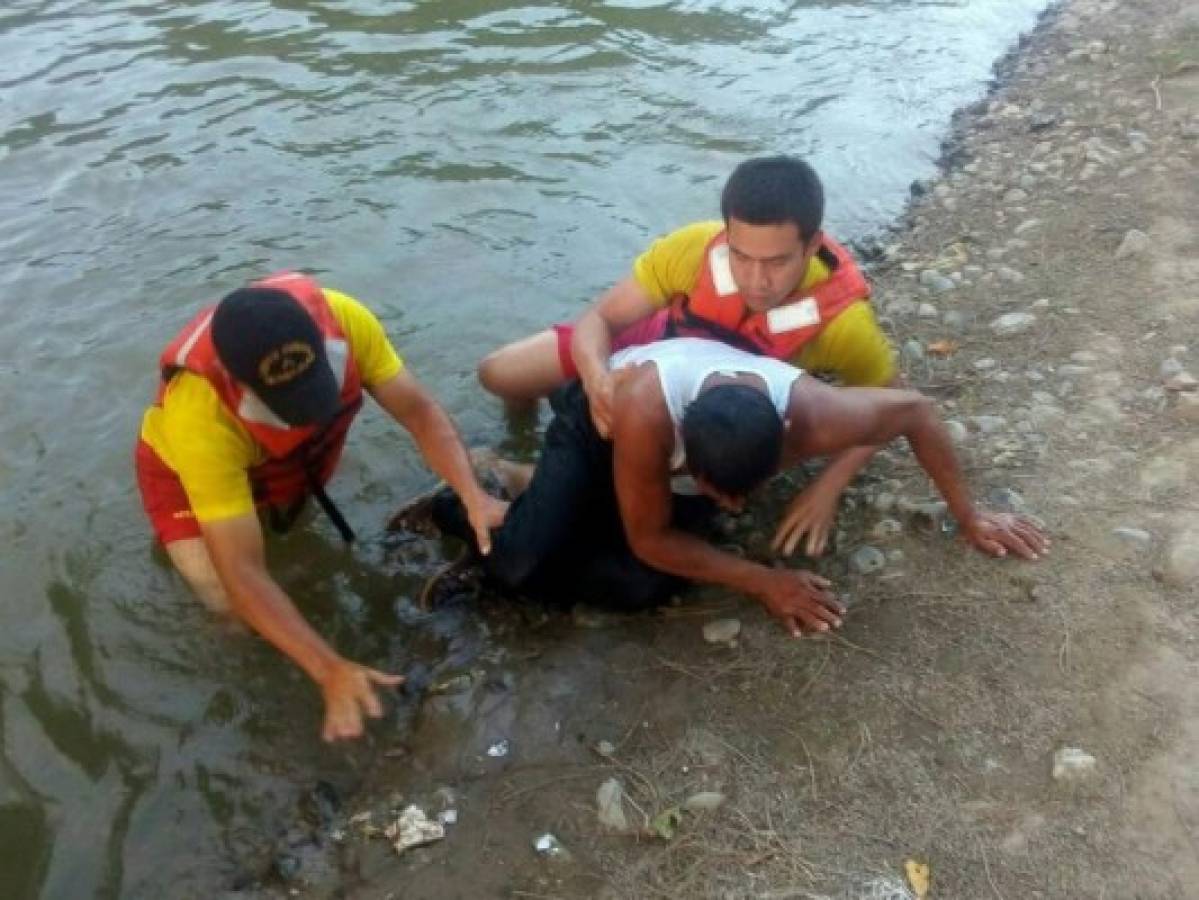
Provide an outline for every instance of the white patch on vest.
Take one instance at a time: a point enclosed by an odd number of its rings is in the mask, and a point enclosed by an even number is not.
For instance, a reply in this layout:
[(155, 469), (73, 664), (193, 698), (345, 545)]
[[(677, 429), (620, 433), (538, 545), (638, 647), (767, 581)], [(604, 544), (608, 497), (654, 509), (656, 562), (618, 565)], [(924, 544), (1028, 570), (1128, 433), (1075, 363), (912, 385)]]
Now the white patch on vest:
[(238, 405), (237, 416), (244, 421), (268, 426), (278, 429), (287, 429), (291, 427), (274, 413), (256, 394), (243, 386), (243, 395)]
[(727, 244), (722, 244), (713, 248), (709, 254), (709, 266), (715, 291), (720, 296), (727, 296), (736, 293), (738, 289), (732, 273), (729, 259), (730, 249)]
[(807, 327), (819, 325), (822, 320), (817, 302), (814, 298), (807, 298), (802, 300), (776, 307), (768, 311), (766, 315), (768, 327), (772, 334), (781, 334)]
[(347, 341), (337, 338), (327, 338), (325, 342), (326, 351), (330, 366), (333, 370), (340, 390), (344, 385), (348, 371), (349, 363), (349, 354)]
[(183, 344), (177, 353), (175, 361), (175, 365), (180, 368), (185, 368), (186, 358), (209, 326), (213, 317), (215, 310), (209, 312)]

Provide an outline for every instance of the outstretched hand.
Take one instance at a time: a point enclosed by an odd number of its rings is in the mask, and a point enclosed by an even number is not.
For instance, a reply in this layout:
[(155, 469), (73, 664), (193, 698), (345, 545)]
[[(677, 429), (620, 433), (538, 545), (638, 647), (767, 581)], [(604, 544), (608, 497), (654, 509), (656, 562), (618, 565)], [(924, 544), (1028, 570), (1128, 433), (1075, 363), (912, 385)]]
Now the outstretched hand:
[(1023, 516), (1005, 513), (983, 512), (976, 514), (971, 522), (963, 528), (963, 536), (979, 551), (995, 557), (1005, 557), (1010, 552), (1023, 559), (1035, 560), (1048, 553), (1051, 542), (1040, 528)]
[(821, 555), (827, 545), (829, 535), (836, 515), (840, 491), (818, 479), (806, 487), (790, 503), (778, 526), (771, 545), (773, 551), (788, 556), (794, 553), (801, 539), (807, 535), (804, 551), (807, 556), (814, 557)]
[(391, 675), (341, 658), (332, 667), (320, 684), (325, 704), (325, 716), (322, 731), (322, 739), (329, 742), (360, 737), (363, 732), (363, 714), (377, 719), (384, 713), (374, 687), (395, 687), (404, 682), (403, 676)]
[(821, 633), (840, 626), (845, 610), (831, 590), (831, 583), (825, 578), (804, 570), (772, 569), (767, 581), (758, 594), (767, 611), (794, 637), (800, 637), (805, 632)]

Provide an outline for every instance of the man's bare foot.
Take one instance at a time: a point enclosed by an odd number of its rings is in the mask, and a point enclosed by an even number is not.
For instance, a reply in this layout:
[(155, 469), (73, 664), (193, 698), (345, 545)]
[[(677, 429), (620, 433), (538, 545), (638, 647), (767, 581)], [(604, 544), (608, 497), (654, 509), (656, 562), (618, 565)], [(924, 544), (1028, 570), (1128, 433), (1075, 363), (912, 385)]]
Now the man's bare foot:
[(533, 464), (526, 464), (500, 458), (493, 449), (485, 447), (471, 449), (470, 456), (472, 464), (479, 475), (490, 475), (501, 484), (510, 499), (514, 499), (523, 493), (531, 479), (535, 468)]

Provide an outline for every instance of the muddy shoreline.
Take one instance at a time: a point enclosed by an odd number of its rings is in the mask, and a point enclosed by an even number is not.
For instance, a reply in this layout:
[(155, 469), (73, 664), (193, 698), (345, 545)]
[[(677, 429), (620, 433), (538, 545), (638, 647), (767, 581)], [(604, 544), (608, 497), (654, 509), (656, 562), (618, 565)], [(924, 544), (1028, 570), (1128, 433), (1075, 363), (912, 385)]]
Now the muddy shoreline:
[[(355, 751), (361, 778), (315, 789), (303, 821), (256, 857), (238, 895), (382, 897), (908, 897), (907, 861), (930, 865), (933, 897), (1194, 897), (1198, 881), (1199, 783), (1188, 761), (1199, 726), (1199, 654), (1192, 636), (1199, 621), (1199, 464), (1193, 372), (1199, 372), (1199, 168), (1199, 11), (1192, 1), (1120, 4), (1075, 0), (1052, 6), (1021, 44), (999, 62), (989, 96), (954, 115), (935, 182), (919, 185), (897, 226), (867, 243), (880, 313), (910, 381), (936, 398), (954, 433), (979, 502), (1039, 516), (1056, 539), (1052, 558), (1030, 565), (982, 559), (953, 539), (926, 480), (905, 448), (889, 447), (847, 493), (833, 554), (806, 564), (835, 579), (852, 612), (838, 639), (788, 642), (751, 602), (706, 588), (654, 616), (609, 617), (582, 608), (567, 616), (481, 597), (468, 580), (443, 587), (437, 614), (407, 610), (435, 636), (440, 615), (457, 643), (425, 647), (435, 665), (400, 659), (412, 682), (374, 746)], [(771, 522), (804, 475), (781, 477), (750, 515), (730, 525), (730, 539), (765, 559)], [(382, 833), (411, 804), (444, 823), (445, 838), (398, 855)], [(597, 820), (597, 791), (612, 778), (621, 786), (625, 833)], [(733, 641), (706, 643), (702, 626), (731, 617), (741, 624)], [(856, 573), (847, 561), (864, 546), (884, 560), (878, 572)], [(1094, 764), (1054, 776), (1061, 751), (1078, 750)], [(533, 844), (551, 833), (565, 853), (538, 853)], [(720, 795), (713, 809), (688, 808), (698, 794)]]

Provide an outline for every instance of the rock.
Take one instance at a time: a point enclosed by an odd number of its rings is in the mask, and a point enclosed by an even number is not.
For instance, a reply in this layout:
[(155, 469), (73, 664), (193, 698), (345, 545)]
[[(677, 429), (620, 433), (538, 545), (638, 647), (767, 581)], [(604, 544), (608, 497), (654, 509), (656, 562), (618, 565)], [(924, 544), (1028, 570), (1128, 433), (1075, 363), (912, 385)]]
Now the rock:
[(728, 644), (737, 639), (742, 627), (740, 620), (735, 618), (723, 618), (706, 623), (703, 627), (703, 636), (705, 641), (712, 644)]
[(547, 832), (536, 838), (533, 843), (535, 852), (541, 857), (561, 862), (568, 862), (571, 858), (571, 854), (552, 833)]
[(620, 832), (627, 832), (629, 825), (623, 809), (623, 788), (620, 782), (614, 778), (610, 778), (601, 784), (597, 791), (596, 799), (597, 807), (597, 817), (601, 825), (610, 830)]
[(1131, 229), (1124, 236), (1114, 255), (1117, 260), (1147, 254), (1151, 248), (1151, 242), (1148, 234), (1136, 229)]
[(1013, 489), (1004, 487), (992, 490), (987, 497), (989, 506), (1000, 511), (1014, 513), (1023, 513), (1027, 511), (1027, 504), (1023, 497)]
[(902, 531), (902, 525), (898, 520), (891, 518), (885, 518), (876, 523), (871, 532), (872, 536), (877, 539), (885, 540), (901, 533)]
[(911, 300), (903, 298), (896, 298), (886, 305), (886, 312), (890, 315), (901, 318), (911, 316), (916, 314), (918, 308), (916, 303)]
[(902, 497), (896, 504), (900, 512), (914, 516), (925, 524), (935, 527), (939, 527), (947, 514), (947, 503), (943, 501), (917, 501)]
[(1055, 780), (1064, 781), (1082, 781), (1094, 775), (1097, 767), (1097, 760), (1092, 756), (1079, 748), (1063, 748), (1054, 754), (1052, 775)]
[(988, 371), (996, 368), (997, 364), (996, 360), (989, 358), (983, 358), (973, 362), (973, 368), (977, 371)]
[(489, 746), (486, 752), (488, 757), (495, 758), (504, 758), (510, 753), (510, 742), (505, 739), (496, 742)]
[(850, 570), (855, 574), (862, 575), (871, 575), (880, 571), (885, 567), (886, 561), (884, 554), (878, 549), (869, 545), (860, 547), (851, 554), (849, 561)]
[(384, 832), (387, 838), (392, 841), (397, 853), (402, 853), (408, 849), (445, 839), (445, 827), (439, 822), (430, 820), (422, 809), (413, 804), (404, 809), (398, 819), (387, 827)]
[(924, 319), (937, 319), (939, 316), (939, 311), (934, 305), (926, 302), (923, 302), (918, 305), (916, 312), (917, 317)]
[(1019, 235), (1041, 227), (1041, 220), (1035, 218), (1031, 218), (1019, 224), (1014, 231), (1014, 234)]
[(930, 289), (935, 293), (944, 293), (956, 289), (956, 283), (951, 279), (937, 270), (931, 269), (925, 269), (920, 272), (919, 277), (920, 284)]
[(1078, 351), (1071, 354), (1070, 359), (1074, 362), (1080, 364), (1090, 364), (1099, 362), (1100, 358), (1098, 354), (1088, 351)]
[(693, 794), (684, 801), (683, 809), (693, 812), (712, 811), (720, 807), (725, 801), (725, 794), (707, 791)]
[(925, 360), (925, 350), (923, 345), (919, 340), (911, 339), (904, 343), (901, 353), (906, 362), (919, 362)]
[(1060, 375), (1067, 377), (1074, 377), (1089, 374), (1092, 370), (1089, 366), (1066, 364), (1059, 367), (1057, 371)]
[(607, 740), (599, 740), (595, 747), (596, 752), (601, 756), (606, 758), (613, 756), (616, 751), (615, 745), (611, 742)]
[(1005, 417), (990, 415), (977, 416), (972, 418), (973, 423), (980, 433), (985, 434), (992, 434), (1002, 430), (1007, 427), (1007, 421)]
[(1047, 130), (1058, 123), (1059, 117), (1057, 113), (1044, 111), (1030, 116), (1029, 123), (1029, 131), (1036, 132)]
[(880, 492), (874, 498), (872, 504), (877, 511), (884, 513), (889, 512), (895, 508), (896, 504), (896, 498), (894, 494), (887, 492)]
[(1121, 540), (1139, 548), (1147, 548), (1151, 542), (1151, 534), (1145, 530), (1131, 527), (1122, 526), (1113, 529), (1112, 534)]
[(965, 314), (957, 310), (949, 310), (944, 313), (942, 319), (943, 324), (948, 328), (954, 330), (960, 330), (966, 326), (966, 319)]
[(1169, 391), (1178, 393), (1183, 392), (1191, 392), (1195, 391), (1199, 383), (1194, 376), (1189, 373), (1184, 371), (1177, 374), (1165, 381), (1165, 388)]
[(1040, 404), (1031, 408), (1028, 413), (1028, 419), (1036, 429), (1044, 429), (1051, 425), (1061, 422), (1065, 416), (1064, 411), (1055, 405), (1047, 404)]
[(1174, 358), (1166, 358), (1161, 364), (1159, 368), (1159, 373), (1163, 379), (1167, 379), (1179, 374), (1184, 370), (1183, 364), (1178, 360)]
[(995, 272), (1001, 280), (1014, 284), (1018, 284), (1024, 281), (1024, 275), (1019, 271), (1009, 266), (1000, 266)]
[(1199, 581), (1199, 523), (1179, 531), (1172, 541), (1162, 571), (1163, 578), (1167, 583), (1177, 587), (1185, 587)]
[(1199, 424), (1199, 393), (1178, 393), (1177, 403), (1174, 409), (1175, 416), (1181, 421), (1192, 424)]
[(962, 422), (955, 420), (947, 420), (945, 423), (946, 430), (955, 444), (962, 444), (968, 439), (969, 433), (967, 428)]
[(1036, 316), (1026, 312), (1015, 312), (1002, 315), (991, 322), (990, 326), (993, 332), (999, 336), (1012, 336), (1029, 331), (1036, 323)]
[(1003, 197), (1003, 202), (1010, 205), (1018, 204), (1027, 201), (1028, 197), (1028, 193), (1024, 190), (1020, 188), (1012, 188), (1005, 193)]
[(1037, 310), (1041, 310), (1048, 309), (1051, 305), (1049, 298), (1039, 298), (1030, 305), (1030, 309)]

